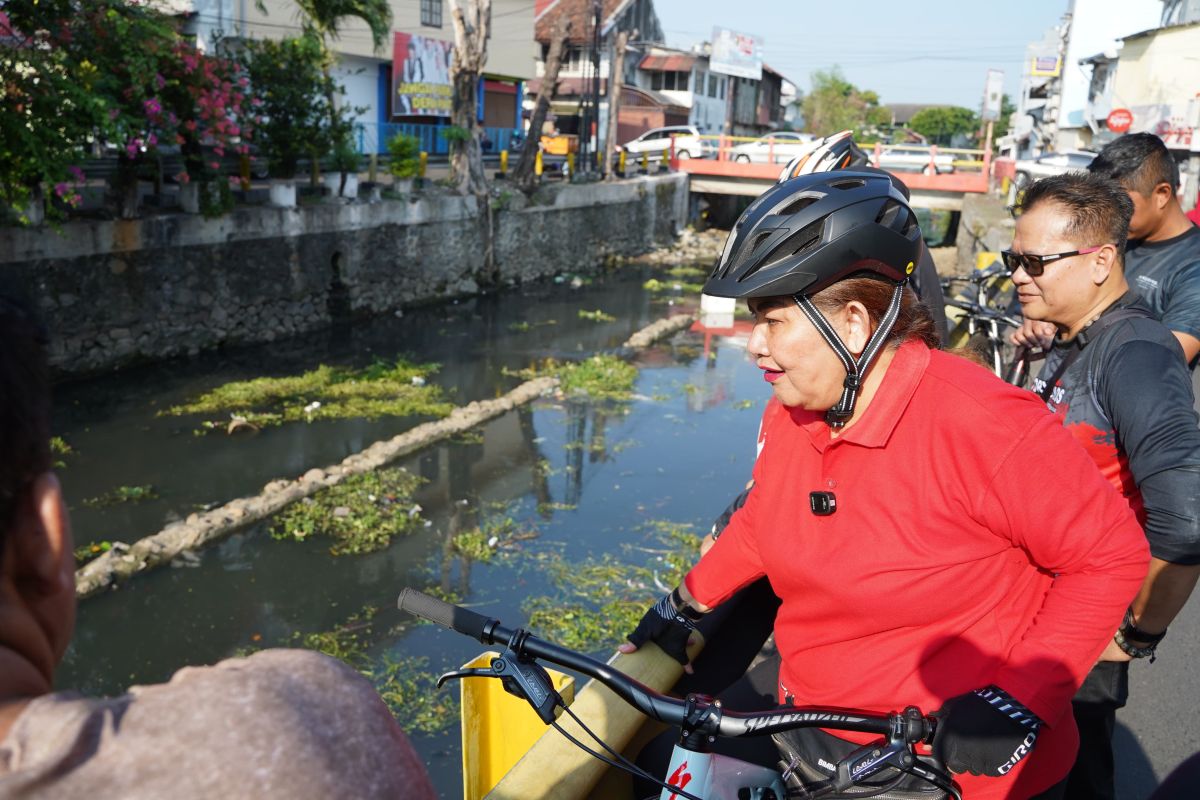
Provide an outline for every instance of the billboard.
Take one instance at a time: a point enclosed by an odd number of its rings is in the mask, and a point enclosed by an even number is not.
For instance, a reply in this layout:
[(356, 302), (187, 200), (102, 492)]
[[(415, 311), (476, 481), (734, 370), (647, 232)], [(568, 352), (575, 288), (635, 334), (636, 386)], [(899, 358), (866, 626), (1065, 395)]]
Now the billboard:
[(1004, 82), (1004, 71), (989, 69), (987, 74), (981, 119), (985, 121), (997, 121), (1001, 115), (1002, 109)]
[(1034, 56), (1031, 63), (1031, 76), (1038, 77), (1059, 77), (1061, 73), (1062, 59), (1059, 55)]
[(755, 36), (735, 32), (724, 28), (714, 27), (712, 37), (710, 61), (710, 71), (761, 81), (762, 71), (762, 40)]
[(406, 33), (396, 32), (394, 36), (394, 55), (392, 73), (392, 116), (415, 115), (449, 117), (451, 113), (452, 99), (452, 87), (449, 75), (453, 45), (449, 42)]

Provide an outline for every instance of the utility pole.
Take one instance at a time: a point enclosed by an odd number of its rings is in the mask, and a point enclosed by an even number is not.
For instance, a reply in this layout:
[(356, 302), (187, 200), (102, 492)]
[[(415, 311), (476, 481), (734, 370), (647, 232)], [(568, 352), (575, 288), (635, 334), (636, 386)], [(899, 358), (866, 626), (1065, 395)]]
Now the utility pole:
[(587, 144), (581, 153), (580, 173), (586, 174), (593, 171), (594, 161), (592, 143), (593, 128), (598, 138), (599, 130), (600, 68), (601, 64), (600, 38), (602, 19), (602, 5), (601, 0), (593, 0), (592, 7), (593, 16), (591, 57), (592, 69), (592, 84), (590, 92), (590, 109), (584, 134), (584, 138)]
[[(618, 119), (624, 80), (623, 76), (625, 55), (631, 33), (623, 31), (617, 34), (614, 57), (610, 68), (607, 130), (604, 139), (604, 158), (603, 171), (606, 180), (614, 180), (616, 176), (613, 167), (618, 129)], [(639, 32), (635, 29), (631, 34), (636, 38)]]

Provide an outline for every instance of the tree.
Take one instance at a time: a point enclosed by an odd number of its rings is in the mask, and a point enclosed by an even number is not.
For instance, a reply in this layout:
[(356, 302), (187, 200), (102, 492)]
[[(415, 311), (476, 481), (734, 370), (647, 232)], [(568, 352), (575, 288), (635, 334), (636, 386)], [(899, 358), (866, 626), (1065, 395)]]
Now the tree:
[(452, 180), (461, 194), (473, 194), (480, 198), (486, 197), (487, 181), (483, 166), (478, 117), (478, 84), (487, 59), (487, 47), (491, 26), (491, 0), (451, 0), (455, 40), (450, 69), (452, 88), (452, 110), (451, 123), (455, 133), (450, 139)]
[(540, 147), (540, 137), (542, 128), (553, 98), (558, 89), (558, 77), (560, 69), (567, 53), (567, 44), (570, 28), (568, 14), (560, 14), (552, 35), (536, 103), (518, 163), (514, 171), (513, 182), (525, 193), (531, 193), (536, 187), (536, 178), (534, 169), (537, 153)]
[(915, 114), (909, 122), (909, 127), (922, 135), (933, 144), (950, 145), (954, 136), (960, 134), (972, 134), (979, 129), (979, 119), (975, 112), (965, 108), (950, 106), (941, 106), (923, 109)]
[(872, 91), (859, 89), (844, 78), (839, 66), (835, 66), (829, 71), (814, 71), (811, 77), (812, 87), (801, 103), (807, 130), (819, 136), (825, 136), (847, 129), (859, 131), (867, 127), (884, 124), (890, 119), (887, 110), (880, 105), (878, 95)]

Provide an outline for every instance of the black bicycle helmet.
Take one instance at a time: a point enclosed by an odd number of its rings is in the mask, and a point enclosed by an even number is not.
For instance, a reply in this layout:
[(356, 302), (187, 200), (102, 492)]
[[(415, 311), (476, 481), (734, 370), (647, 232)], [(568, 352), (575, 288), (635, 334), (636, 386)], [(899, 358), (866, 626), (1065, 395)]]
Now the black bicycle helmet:
[(885, 172), (843, 170), (802, 176), (772, 186), (746, 209), (731, 231), (722, 254), (703, 290), (708, 295), (743, 298), (777, 295), (812, 294), (855, 273), (868, 271), (899, 284), (911, 273), (920, 254), (921, 231), (906, 198)]
[[(703, 291), (710, 295), (743, 298), (790, 295), (840, 359), (847, 373), (841, 400), (825, 414), (828, 424), (840, 428), (851, 418), (863, 378), (888, 338), (899, 312), (904, 285), (921, 255), (921, 231), (905, 194), (895, 186), (891, 176), (878, 170), (839, 171), (805, 175), (776, 184), (748, 207), (731, 232), (721, 256)], [(837, 282), (864, 273), (895, 283), (891, 304), (857, 358), (846, 346), (836, 331), (811, 301), (810, 296)]]

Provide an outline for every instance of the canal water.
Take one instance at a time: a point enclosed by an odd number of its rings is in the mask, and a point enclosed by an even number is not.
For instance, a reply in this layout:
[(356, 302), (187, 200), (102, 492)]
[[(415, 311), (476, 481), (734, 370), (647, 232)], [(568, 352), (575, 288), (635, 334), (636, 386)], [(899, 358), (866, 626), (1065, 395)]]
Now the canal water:
[[(507, 623), (524, 623), (532, 596), (556, 597), (551, 564), (580, 564), (601, 558), (666, 572), (670, 555), (660, 533), (670, 523), (700, 535), (750, 476), (759, 411), (769, 392), (736, 338), (684, 333), (641, 354), (634, 400), (625, 404), (577, 404), (549, 398), (491, 421), (473, 435), (437, 444), (400, 462), (427, 481), (415, 495), (427, 526), (369, 555), (332, 557), (326, 540), (276, 541), (268, 535), (269, 522), (255, 525), (199, 554), (197, 563), (153, 572), (81, 604), (76, 637), (57, 678), (60, 685), (93, 694), (119, 693), (131, 684), (163, 681), (183, 665), (209, 663), (259, 647), (296, 645), (306, 636), (355, 626), (374, 613), (362, 643), (371, 664), (405, 662), (431, 676), (477, 656), (480, 645), (435, 627), (415, 624), (395, 611), (396, 596), (406, 584), (441, 591)], [(269, 428), (254, 436), (196, 435), (194, 418), (158, 416), (158, 412), (232, 380), (301, 373), (323, 363), (358, 367), (399, 356), (442, 365), (432, 378), (456, 404), (501, 394), (521, 380), (506, 373), (549, 357), (576, 358), (619, 345), (635, 330), (696, 299), (679, 296), (675, 308), (642, 287), (647, 278), (671, 279), (647, 268), (627, 267), (586, 285), (544, 284), (376, 319), (300, 339), (161, 365), (59, 388), (55, 431), (74, 448), (61, 470), (79, 542), (134, 540), (198, 509), (257, 491), (268, 481), (329, 464), (421, 421), (400, 419), (326, 421)], [(458, 725), (429, 726), (424, 703), (397, 709), (443, 798), (461, 797)], [(455, 554), (449, 539), (464, 527), (506, 520), (529, 536), (492, 563), (472, 563)], [(83, 502), (122, 486), (154, 485), (157, 499), (96, 508)], [(602, 323), (577, 316), (580, 309), (604, 311), (616, 319)]]

